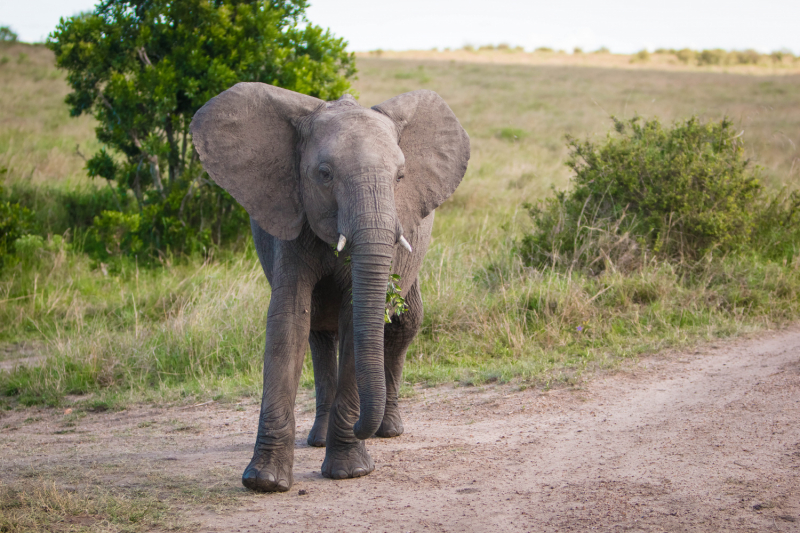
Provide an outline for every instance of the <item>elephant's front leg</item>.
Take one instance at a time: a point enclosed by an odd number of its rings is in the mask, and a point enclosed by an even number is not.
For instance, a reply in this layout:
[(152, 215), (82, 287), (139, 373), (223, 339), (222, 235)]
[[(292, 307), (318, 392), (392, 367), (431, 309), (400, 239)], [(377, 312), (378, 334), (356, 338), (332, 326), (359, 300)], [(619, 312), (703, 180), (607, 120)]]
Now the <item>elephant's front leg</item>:
[(360, 477), (368, 474), (374, 470), (375, 465), (366, 449), (365, 442), (355, 436), (353, 428), (359, 416), (359, 398), (355, 374), (355, 364), (352, 319), (352, 305), (345, 304), (340, 314), (339, 349), (339, 369), (336, 393), (330, 412), (326, 442), (326, 453), (322, 468), (322, 475), (329, 478), (338, 479)]
[(294, 405), (310, 328), (310, 312), (311, 286), (296, 278), (274, 285), (268, 313), (264, 367), (263, 392), (258, 432), (253, 458), (245, 470), (242, 479), (244, 486), (251, 489), (265, 492), (288, 491), (293, 482), (292, 472), (294, 452), (295, 430)]

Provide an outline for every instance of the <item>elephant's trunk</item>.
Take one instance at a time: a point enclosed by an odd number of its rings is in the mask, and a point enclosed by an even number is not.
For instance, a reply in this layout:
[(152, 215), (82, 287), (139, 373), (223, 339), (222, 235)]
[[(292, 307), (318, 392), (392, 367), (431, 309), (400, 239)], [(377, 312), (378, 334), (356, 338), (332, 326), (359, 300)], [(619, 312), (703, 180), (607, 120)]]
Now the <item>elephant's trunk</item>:
[(384, 366), (384, 316), (386, 292), (395, 244), (398, 238), (397, 225), (392, 187), (373, 184), (367, 196), (370, 200), (362, 203), (355, 209), (359, 212), (352, 217), (351, 236), (348, 240), (351, 258), (353, 335), (356, 375), (360, 405), (360, 417), (354, 427), (355, 436), (360, 439), (368, 439), (377, 431), (383, 420), (386, 398), (386, 388)]

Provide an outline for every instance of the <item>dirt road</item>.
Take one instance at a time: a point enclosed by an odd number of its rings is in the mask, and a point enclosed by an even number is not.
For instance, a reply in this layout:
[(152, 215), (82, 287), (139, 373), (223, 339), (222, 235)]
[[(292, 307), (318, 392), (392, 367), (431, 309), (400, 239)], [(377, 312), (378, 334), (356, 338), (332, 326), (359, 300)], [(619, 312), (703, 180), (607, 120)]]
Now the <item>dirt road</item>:
[(187, 504), (176, 508), (192, 531), (349, 531), (800, 531), (800, 326), (748, 340), (703, 347), (696, 352), (648, 357), (621, 374), (596, 377), (578, 388), (544, 391), (503, 385), (480, 388), (435, 388), (421, 390), (403, 405), (406, 433), (396, 439), (371, 439), (367, 445), (377, 465), (373, 474), (357, 480), (331, 481), (319, 475), (325, 450), (307, 447), (304, 438), (311, 426), (313, 401), (306, 396), (298, 403), (295, 484), (289, 493), (265, 495), (250, 494), (239, 486), (239, 475), (251, 456), (258, 404), (221, 407), (211, 404), (182, 410), (142, 408), (116, 413), (90, 414), (69, 426), (60, 411), (12, 412), (0, 420), (0, 469), (12, 480), (31, 472), (46, 472), (58, 483), (105, 483), (130, 490), (185, 492)]

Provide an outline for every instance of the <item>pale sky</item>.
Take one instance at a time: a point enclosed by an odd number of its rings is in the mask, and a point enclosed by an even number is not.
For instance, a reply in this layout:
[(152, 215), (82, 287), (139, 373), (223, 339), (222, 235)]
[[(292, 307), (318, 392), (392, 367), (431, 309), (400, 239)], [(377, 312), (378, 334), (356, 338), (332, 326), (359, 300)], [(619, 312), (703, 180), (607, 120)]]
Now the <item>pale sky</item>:
[[(586, 0), (552, 1), (495, 0), (490, 2), (471, 0), (317, 0), (307, 11), (308, 18), (314, 24), (330, 28), (336, 36), (345, 37), (353, 51), (423, 49), (506, 43), (528, 49), (544, 46), (571, 51), (576, 45), (590, 51), (604, 45), (615, 52), (630, 53), (646, 48), (714, 48), (737, 49), (754, 48), (764, 53), (784, 48), (800, 55), (800, 0), (672, 0), (659, 2), (636, 0)], [(69, 16), (93, 7), (96, 0), (0, 0), (0, 25), (8, 25), (26, 42), (43, 41), (62, 16)]]

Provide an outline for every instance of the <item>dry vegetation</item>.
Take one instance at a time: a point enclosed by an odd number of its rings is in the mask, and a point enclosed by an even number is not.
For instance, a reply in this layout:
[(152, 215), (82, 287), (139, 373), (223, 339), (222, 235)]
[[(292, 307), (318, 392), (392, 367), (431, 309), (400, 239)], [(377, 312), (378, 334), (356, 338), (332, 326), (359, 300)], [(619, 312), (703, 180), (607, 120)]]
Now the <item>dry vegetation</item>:
[(67, 181), (71, 184), (87, 182), (83, 159), (76, 152), (78, 145), (82, 154), (91, 154), (100, 147), (94, 136), (93, 122), (87, 117), (71, 118), (63, 98), (69, 93), (64, 74), (54, 68), (53, 54), (43, 46), (33, 46), (24, 44), (0, 45), (0, 169), (6, 169), (7, 181), (24, 180), (36, 183), (49, 183)]
[(604, 48), (587, 54), (577, 48), (572, 54), (543, 47), (531, 52), (526, 52), (521, 49), (500, 45), (475, 48), (468, 46), (461, 49), (397, 51), (376, 50), (356, 53), (359, 58), (401, 59), (419, 61), (453, 61), (473, 63), (506, 64), (537, 66), (568, 66), (610, 68), (634, 70), (655, 70), (701, 72), (719, 72), (758, 75), (800, 74), (800, 59), (788, 53), (759, 54), (753, 51), (733, 52), (718, 50), (695, 51), (690, 49), (674, 50), (658, 50), (652, 53), (644, 50), (634, 54), (613, 54)]

